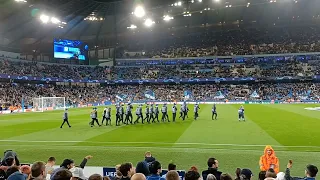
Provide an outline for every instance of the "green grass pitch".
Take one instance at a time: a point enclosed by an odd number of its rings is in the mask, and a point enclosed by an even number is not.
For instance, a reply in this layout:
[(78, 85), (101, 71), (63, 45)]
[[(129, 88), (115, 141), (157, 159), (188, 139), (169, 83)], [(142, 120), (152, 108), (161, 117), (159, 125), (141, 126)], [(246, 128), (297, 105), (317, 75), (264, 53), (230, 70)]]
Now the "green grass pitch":
[[(23, 162), (33, 162), (37, 160), (45, 160), (50, 156), (55, 156), (60, 164), (64, 158), (73, 158), (79, 163), (85, 155), (91, 155), (95, 157), (87, 164), (93, 166), (112, 166), (124, 162), (131, 162), (135, 164), (144, 159), (144, 152), (150, 150), (165, 168), (170, 161), (177, 164), (178, 169), (187, 169), (194, 165), (202, 170), (206, 168), (206, 162), (209, 157), (216, 157), (220, 163), (220, 170), (234, 175), (235, 168), (251, 168), (256, 176), (259, 171), (258, 162), (265, 145), (273, 145), (277, 155), (280, 160), (281, 171), (284, 171), (288, 160), (292, 159), (294, 163), (292, 174), (302, 176), (306, 165), (310, 163), (317, 165), (320, 159), (320, 111), (305, 110), (306, 107), (320, 106), (316, 105), (299, 104), (297, 105), (245, 105), (246, 122), (238, 122), (237, 111), (240, 105), (217, 105), (219, 118), (216, 122), (211, 120), (211, 105), (200, 105), (199, 120), (193, 121), (193, 112), (189, 112), (189, 118), (184, 122), (178, 119), (176, 123), (143, 124), (115, 127), (115, 120), (114, 105), (112, 115), (113, 127), (89, 127), (90, 115), (91, 108), (69, 109), (69, 120), (73, 128), (69, 129), (66, 125), (63, 129), (59, 128), (62, 118), (62, 111), (5, 115), (0, 115), (0, 152), (9, 149), (17, 151)], [(98, 113), (100, 122), (103, 107), (98, 107)], [(193, 110), (193, 105), (189, 105), (189, 109)], [(171, 119), (171, 105), (169, 115)]]

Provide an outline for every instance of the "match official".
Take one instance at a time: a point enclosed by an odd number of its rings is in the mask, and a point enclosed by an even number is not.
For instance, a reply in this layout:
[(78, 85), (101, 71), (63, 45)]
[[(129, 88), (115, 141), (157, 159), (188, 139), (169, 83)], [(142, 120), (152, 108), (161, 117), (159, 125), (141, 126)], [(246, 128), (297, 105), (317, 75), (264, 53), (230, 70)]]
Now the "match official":
[(176, 116), (177, 106), (176, 108), (176, 104), (175, 102), (172, 108), (172, 116), (173, 122), (175, 122)]

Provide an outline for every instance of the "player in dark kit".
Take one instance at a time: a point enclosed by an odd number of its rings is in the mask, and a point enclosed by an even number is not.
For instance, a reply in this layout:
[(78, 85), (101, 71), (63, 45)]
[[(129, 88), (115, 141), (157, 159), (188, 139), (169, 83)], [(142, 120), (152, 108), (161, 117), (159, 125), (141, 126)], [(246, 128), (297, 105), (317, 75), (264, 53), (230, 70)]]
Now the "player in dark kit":
[(213, 119), (217, 120), (217, 111), (215, 103), (212, 108), (212, 120), (215, 120)]
[(200, 108), (198, 104), (195, 104), (194, 109), (194, 120), (198, 120), (197, 119), (199, 116), (198, 112)]
[(173, 122), (175, 122), (177, 109), (175, 102), (172, 108), (172, 118)]
[(95, 122), (99, 125), (97, 126), (101, 126), (99, 123), (97, 117), (98, 119), (97, 108), (93, 108), (93, 111), (91, 112), (91, 116), (90, 114), (92, 120), (90, 124), (92, 128), (94, 126), (94, 122)]
[(116, 126), (120, 126), (121, 116), (121, 114), (120, 109), (121, 109), (120, 105), (116, 105)]
[(150, 106), (150, 122), (152, 118), (152, 122), (154, 122), (154, 108), (152, 103)]
[(150, 122), (150, 111), (148, 103), (146, 106), (146, 112), (145, 110), (146, 114), (146, 118), (143, 120), (146, 120), (149, 124)]
[(108, 107), (104, 108), (102, 115), (103, 116), (102, 121), (102, 126), (103, 124), (105, 119), (107, 121), (106, 115), (107, 111), (108, 108), (106, 108)]
[(155, 116), (152, 122), (154, 123), (155, 122), (155, 118), (159, 124), (159, 109), (158, 104), (156, 104), (155, 109)]
[(70, 129), (71, 127), (68, 120), (68, 109), (65, 109), (63, 116), (63, 122), (60, 127), (61, 129), (66, 122), (69, 127)]
[(121, 104), (119, 107), (120, 120), (123, 124), (124, 122), (124, 111), (125, 113), (124, 108), (123, 106), (125, 105)]

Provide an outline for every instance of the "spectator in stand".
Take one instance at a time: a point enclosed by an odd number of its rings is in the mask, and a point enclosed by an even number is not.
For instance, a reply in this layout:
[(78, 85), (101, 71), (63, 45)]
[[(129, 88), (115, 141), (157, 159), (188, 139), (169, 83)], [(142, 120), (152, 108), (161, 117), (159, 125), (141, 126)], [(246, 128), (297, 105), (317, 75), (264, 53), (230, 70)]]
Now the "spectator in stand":
[(54, 169), (53, 166), (55, 165), (56, 161), (55, 157), (49, 157), (49, 158), (45, 166), (46, 168), (46, 172), (47, 174), (51, 174), (52, 173)]
[(136, 173), (141, 173), (145, 175), (146, 177), (149, 176), (150, 172), (148, 167), (145, 162), (139, 162), (136, 167)]
[(89, 179), (90, 180), (103, 180), (103, 177), (99, 174), (94, 174), (90, 176)]
[(0, 169), (0, 180), (6, 180), (6, 172), (4, 170)]
[(8, 177), (12, 174), (16, 172), (19, 172), (19, 167), (17, 166), (10, 166), (6, 171), (6, 177)]
[(292, 167), (292, 161), (289, 161), (288, 165), (287, 163), (287, 168), (285, 174), (285, 179), (288, 180), (315, 180), (318, 172), (318, 168), (314, 165), (307, 165), (305, 171), (305, 177), (302, 178), (296, 177), (295, 178), (291, 177), (291, 173), (290, 171)]
[(180, 180), (180, 178), (178, 172), (174, 170), (170, 170), (172, 171), (168, 171), (168, 173), (166, 175), (165, 179), (168, 180)]
[(185, 180), (200, 180), (201, 178), (200, 174), (198, 172), (194, 171), (188, 171), (185, 175)]
[(120, 169), (119, 169), (122, 175), (121, 180), (130, 180), (130, 179), (133, 175), (135, 172), (134, 168), (133, 167), (132, 163), (123, 163), (125, 164), (121, 164)]
[(240, 180), (241, 170), (240, 168), (237, 168), (235, 172), (236, 176), (235, 180)]
[(150, 151), (147, 151), (145, 154), (145, 158), (144, 162), (149, 166), (150, 164), (156, 160), (152, 155)]
[(223, 173), (222, 175), (221, 173), (220, 180), (233, 180), (231, 176), (232, 175), (226, 174), (228, 173)]
[(20, 172), (24, 174), (30, 175), (31, 173), (31, 167), (28, 165), (24, 165), (20, 167)]
[[(68, 171), (69, 172), (71, 173), (71, 177), (72, 177), (72, 173), (69, 170), (72, 169), (74, 166), (74, 161), (70, 159), (65, 159), (61, 165), (60, 164), (60, 168), (55, 169), (51, 174), (51, 179), (53, 179), (54, 175), (58, 172), (64, 170), (68, 170)], [(69, 176), (67, 175), (69, 174), (65, 171), (59, 176), (60, 179), (60, 176)]]
[(47, 176), (46, 167), (44, 162), (43, 162), (37, 161), (39, 162), (34, 162), (32, 166), (31, 167), (31, 175), (32, 179), (35, 179), (36, 178), (40, 180), (45, 180)]
[(275, 173), (274, 169), (270, 169), (272, 168), (268, 169), (268, 171), (266, 171), (266, 179), (270, 179), (271, 180), (277, 178), (277, 174)]
[[(168, 171), (176, 171), (176, 165), (173, 163), (169, 163), (168, 167)], [(166, 178), (166, 174), (165, 173), (162, 177), (162, 178)]]
[(60, 169), (55, 173), (54, 173), (51, 179), (52, 180), (71, 180), (72, 176), (72, 173), (67, 169)]
[(71, 171), (73, 176), (73, 180), (87, 180), (88, 178), (84, 176), (84, 173), (82, 168), (75, 167), (69, 170)]
[(161, 164), (157, 161), (153, 161), (149, 166), (149, 168), (151, 176), (148, 177), (147, 180), (164, 180), (166, 179), (160, 176), (160, 175), (162, 171), (162, 169)]
[(146, 180), (146, 176), (143, 174), (141, 173), (138, 173), (134, 174), (131, 178), (131, 180)]
[(208, 170), (206, 170), (202, 171), (202, 175), (203, 179), (206, 179), (208, 174), (213, 174), (215, 176), (217, 180), (220, 180), (220, 174), (221, 176), (222, 172), (218, 171), (219, 163), (217, 159), (213, 158), (209, 158), (207, 163), (208, 167)]
[(206, 180), (216, 180), (216, 177), (212, 174), (210, 174), (208, 175)]
[(266, 171), (260, 171), (259, 174), (259, 180), (264, 180), (266, 177)]
[(285, 173), (283, 172), (279, 172), (276, 177), (276, 180), (285, 180)]
[(117, 165), (115, 166), (116, 172), (116, 176), (111, 179), (114, 180), (120, 180), (122, 177), (122, 173), (121, 175), (120, 169), (121, 165)]
[(277, 174), (279, 171), (279, 161), (275, 154), (273, 148), (269, 145), (265, 147), (264, 152), (264, 156), (263, 154), (260, 158), (259, 165), (260, 163), (260, 170), (262, 171), (266, 171), (271, 168), (272, 169), (274, 169)]
[(25, 174), (23, 174), (18, 171), (19, 172), (16, 172), (10, 175), (7, 179), (8, 180), (26, 180), (28, 176)]
[(253, 174), (251, 170), (249, 169), (242, 169), (240, 175), (240, 179), (243, 180), (251, 180), (253, 176)]

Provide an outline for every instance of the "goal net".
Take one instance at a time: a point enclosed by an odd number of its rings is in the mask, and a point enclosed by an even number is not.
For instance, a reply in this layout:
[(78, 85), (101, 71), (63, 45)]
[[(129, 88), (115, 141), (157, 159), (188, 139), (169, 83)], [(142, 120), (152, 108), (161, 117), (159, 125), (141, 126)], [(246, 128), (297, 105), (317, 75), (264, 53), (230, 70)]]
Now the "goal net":
[(36, 112), (41, 112), (50, 110), (65, 109), (65, 97), (40, 97), (36, 98), (33, 98), (33, 111)]

